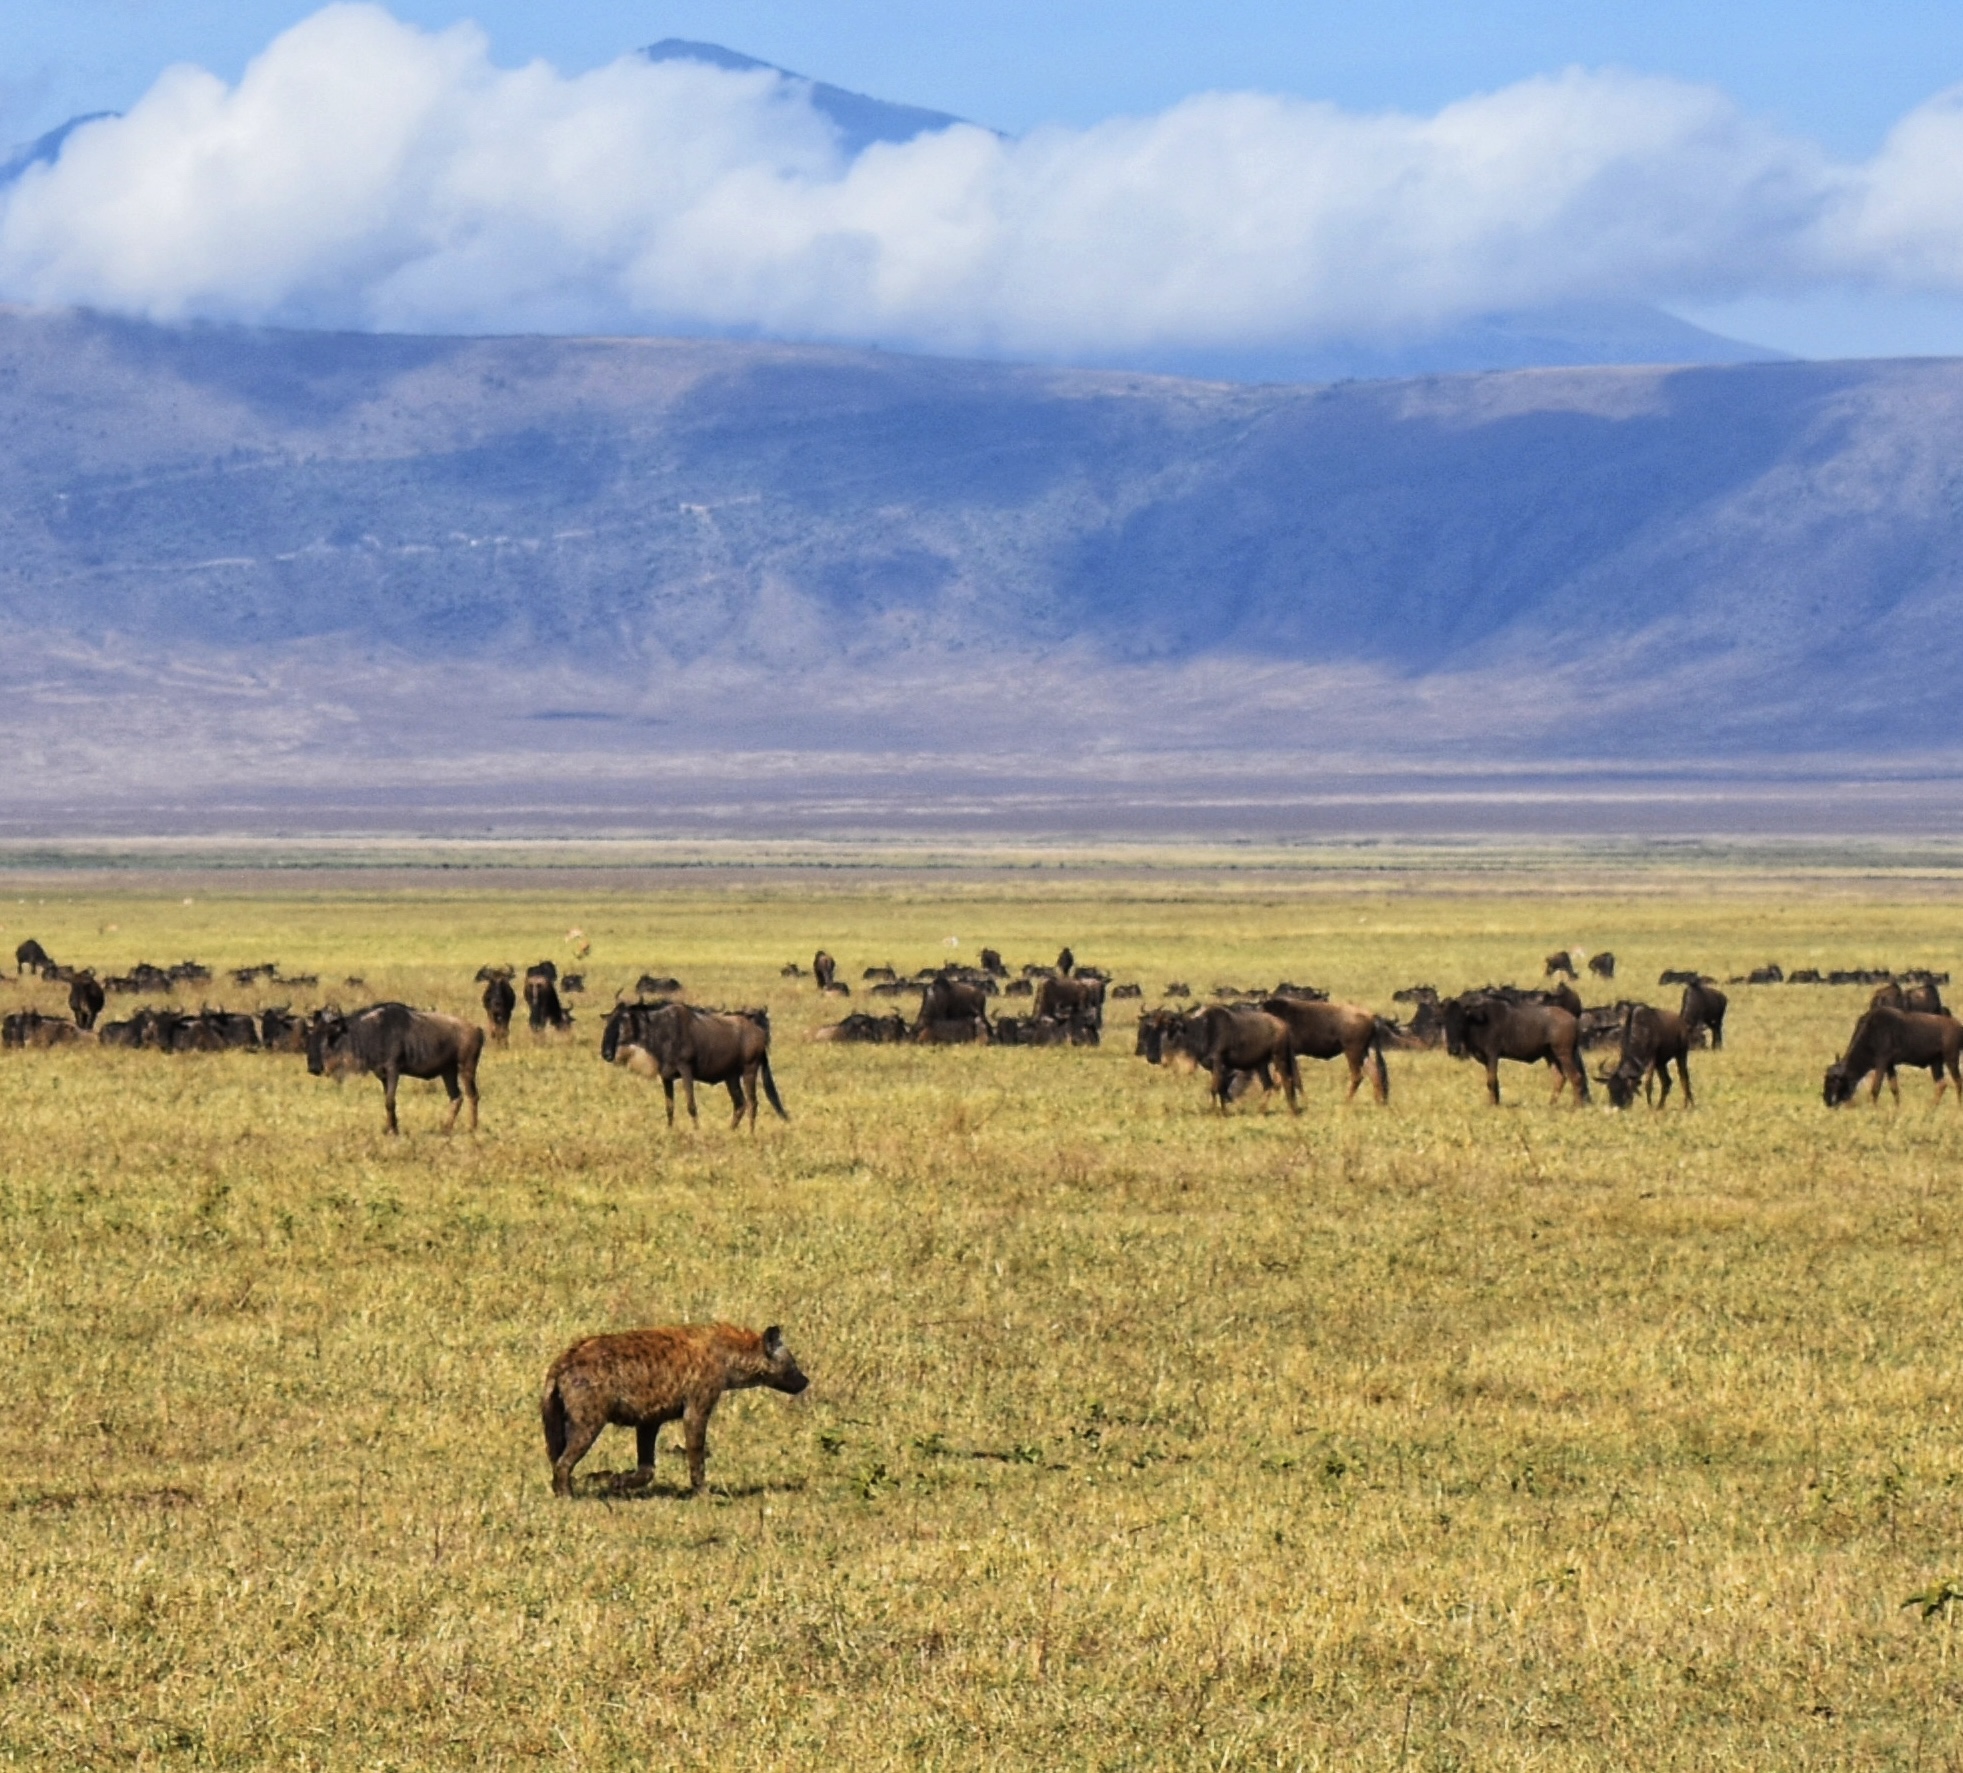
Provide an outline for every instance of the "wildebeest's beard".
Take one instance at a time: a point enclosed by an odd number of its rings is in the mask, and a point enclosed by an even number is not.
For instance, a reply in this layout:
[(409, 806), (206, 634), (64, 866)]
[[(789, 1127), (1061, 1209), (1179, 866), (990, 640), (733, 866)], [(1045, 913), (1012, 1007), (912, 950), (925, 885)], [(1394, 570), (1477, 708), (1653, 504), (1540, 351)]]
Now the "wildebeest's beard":
[(1845, 1063), (1837, 1063), (1829, 1067), (1825, 1075), (1824, 1092), (1825, 1105), (1831, 1108), (1837, 1107), (1850, 1100), (1854, 1092), (1854, 1082)]
[(308, 1071), (313, 1076), (323, 1076), (328, 1057), (346, 1040), (347, 1026), (344, 1018), (324, 1012), (315, 1018), (308, 1045)]

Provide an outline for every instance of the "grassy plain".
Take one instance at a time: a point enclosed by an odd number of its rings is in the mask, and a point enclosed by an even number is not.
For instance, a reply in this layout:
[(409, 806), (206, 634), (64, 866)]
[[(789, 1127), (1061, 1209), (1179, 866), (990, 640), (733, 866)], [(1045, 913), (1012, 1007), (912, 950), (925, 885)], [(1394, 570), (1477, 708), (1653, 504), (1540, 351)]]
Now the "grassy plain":
[[(1903, 1598), (1963, 1576), (1962, 1115), (1907, 1078), (1902, 1111), (1825, 1113), (1817, 1092), (1862, 994), (1804, 987), (1736, 990), (1728, 1049), (1696, 1061), (1694, 1114), (1550, 1110), (1541, 1076), (1510, 1066), (1504, 1110), (1443, 1054), (1393, 1055), (1393, 1106), (1341, 1108), (1333, 1068), (1313, 1067), (1304, 1117), (1257, 1104), (1215, 1120), (1200, 1085), (1132, 1058), (1128, 1005), (1097, 1052), (839, 1049), (803, 1039), (838, 1010), (777, 970), (824, 943), (849, 975), (998, 946), (1013, 963), (1075, 951), (1147, 986), (1310, 980), (1384, 1008), (1397, 985), (1531, 978), (1551, 945), (1613, 946), (1639, 992), (1662, 968), (1963, 961), (1960, 871), (1441, 863), (1342, 870), (791, 871), (399, 889), (382, 873), (261, 886), (14, 875), (0, 921), (72, 961), (268, 960), (418, 1002), (474, 1009), (476, 965), (594, 946), (577, 1039), (487, 1056), (482, 1133), (442, 1140), (438, 1086), (404, 1086), (404, 1139), (384, 1139), (377, 1085), (312, 1081), (297, 1058), (68, 1051), (0, 1059), (8, 1408), (0, 1416), (0, 1758), (43, 1767), (846, 1767), (1815, 1768), (1963, 1765), (1963, 1657), (1949, 1608), (1926, 1620)], [(784, 1327), (815, 1385), (803, 1399), (738, 1395), (716, 1417), (708, 1494), (685, 1500), (673, 1448), (652, 1495), (613, 1489), (632, 1437), (604, 1437), (574, 1504), (551, 1498), (535, 1402), (546, 1361), (583, 1331), (711, 1315)], [(655, 1090), (597, 1063), (598, 1004), (646, 967), (676, 971), (700, 1001), (769, 1002), (790, 1123), (732, 1136), (713, 1096), (699, 1132), (666, 1133)]]

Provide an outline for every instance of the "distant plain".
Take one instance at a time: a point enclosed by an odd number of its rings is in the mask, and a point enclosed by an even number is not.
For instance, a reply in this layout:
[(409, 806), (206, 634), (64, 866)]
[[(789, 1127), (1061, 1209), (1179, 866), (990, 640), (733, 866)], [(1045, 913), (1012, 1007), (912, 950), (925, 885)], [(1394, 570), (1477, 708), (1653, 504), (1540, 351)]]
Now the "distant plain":
[[(1306, 1112), (1242, 1103), (1223, 1121), (1201, 1084), (1132, 1056), (1132, 1005), (1094, 1051), (848, 1049), (805, 1038), (847, 1008), (878, 1008), (859, 976), (868, 963), (908, 970), (998, 947), (1013, 966), (1075, 952), (1145, 986), (1310, 982), (1388, 1012), (1397, 987), (1537, 978), (1551, 947), (1614, 948), (1615, 992), (1666, 1002), (1663, 966), (1957, 967), (1963, 859), (1943, 845), (1214, 851), (243, 846), (0, 855), (0, 947), (38, 937), (59, 959), (116, 969), (195, 956), (220, 971), (212, 1000), (397, 997), (475, 1014), (475, 969), (548, 956), (587, 975), (572, 1040), (486, 1055), (482, 1131), (442, 1139), (436, 1086), (405, 1086), (404, 1138), (382, 1136), (379, 1088), (310, 1079), (297, 1057), (67, 1051), (0, 1057), (0, 1205), (12, 1283), (0, 1308), (16, 1404), (0, 1419), (0, 1756), (22, 1766), (1705, 1767), (1956, 1766), (1963, 1680), (1944, 1583), (1963, 1584), (1962, 1112), (1906, 1076), (1901, 1110), (1827, 1113), (1819, 1088), (1866, 994), (1855, 988), (1737, 987), (1724, 1052), (1693, 1059), (1698, 1109), (1551, 1109), (1539, 1071), (1508, 1067), (1505, 1107), (1443, 1053), (1393, 1053), (1389, 1109), (1342, 1105), (1333, 1068), (1310, 1065)], [(606, 1475), (632, 1462), (617, 1430), (570, 1505), (551, 1498), (535, 1400), (545, 1365), (582, 1332), (679, 1318), (782, 1324), (813, 1388), (796, 1403), (763, 1392), (725, 1402), (711, 1430), (710, 1490), (679, 1495), (673, 1446), (651, 1495)], [(701, 1130), (668, 1134), (655, 1092), (594, 1052), (605, 1002), (643, 971), (674, 972), (699, 1002), (768, 1005), (791, 1122), (728, 1132), (726, 1097), (704, 1091)], [(238, 991), (221, 969), (264, 960), (319, 975), (319, 991)], [(778, 969), (822, 944), (855, 995), (825, 1001)], [(0, 989), (7, 1007), (60, 995), (30, 981)]]

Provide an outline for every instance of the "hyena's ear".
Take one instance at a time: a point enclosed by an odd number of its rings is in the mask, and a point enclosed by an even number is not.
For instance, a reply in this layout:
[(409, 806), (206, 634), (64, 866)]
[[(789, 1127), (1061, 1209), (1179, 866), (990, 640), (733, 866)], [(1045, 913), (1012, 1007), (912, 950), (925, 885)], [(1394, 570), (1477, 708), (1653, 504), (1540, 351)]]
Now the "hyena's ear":
[(784, 1348), (781, 1326), (771, 1324), (764, 1333), (763, 1342), (764, 1352), (773, 1359), (780, 1355)]

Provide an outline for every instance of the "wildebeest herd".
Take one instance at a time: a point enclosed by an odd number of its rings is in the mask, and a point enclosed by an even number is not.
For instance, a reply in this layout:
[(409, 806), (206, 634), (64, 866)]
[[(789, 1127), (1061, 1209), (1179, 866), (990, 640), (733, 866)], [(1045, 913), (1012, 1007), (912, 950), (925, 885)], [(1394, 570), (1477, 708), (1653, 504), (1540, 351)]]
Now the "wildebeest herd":
[[(1482, 1068), (1489, 1102), (1501, 1102), (1501, 1063), (1547, 1066), (1555, 1099), (1592, 1100), (1586, 1052), (1611, 1045), (1615, 1056), (1595, 1076), (1617, 1109), (1641, 1095), (1661, 1108), (1676, 1085), (1692, 1106), (1691, 1051), (1723, 1047), (1729, 998), (1712, 977), (1690, 969), (1666, 969), (1659, 982), (1681, 988), (1674, 1010), (1628, 999), (1587, 1007), (1574, 988), (1582, 967), (1601, 980), (1615, 977), (1614, 954), (1559, 950), (1546, 957), (1542, 987), (1487, 986), (1446, 997), (1427, 984), (1394, 992), (1403, 1020), (1286, 980), (1268, 991), (1216, 986), (1212, 1002), (1196, 1006), (1185, 983), (1168, 984), (1165, 1003), (1139, 1015), (1135, 1051), (1150, 1062), (1201, 1070), (1220, 1112), (1258, 1082), (1298, 1110), (1301, 1059), (1344, 1060), (1350, 1101), (1367, 1078), (1378, 1104), (1391, 1098), (1386, 1050), (1439, 1047)], [(167, 968), (143, 963), (110, 978), (56, 963), (37, 940), (16, 948), (17, 972), (68, 985), (69, 1017), (26, 1006), (0, 1019), (0, 1045), (21, 1048), (93, 1043), (183, 1053), (252, 1049), (305, 1054), (312, 1074), (370, 1073), (383, 1084), (387, 1130), (397, 1132), (396, 1091), (401, 1077), (441, 1079), (450, 1098), (449, 1131), (466, 1101), (476, 1126), (478, 1065), (486, 1039), (502, 1046), (521, 1000), (534, 1037), (566, 1035), (575, 1024), (565, 998), (583, 993), (585, 980), (544, 959), (524, 970), (497, 964), (479, 969), (485, 1025), (395, 1002), (297, 1013), (284, 1003), (249, 1014), (212, 1006), (145, 1005), (123, 1018), (101, 1021), (109, 991), (167, 995), (212, 981), (211, 968), (187, 959)], [(978, 966), (943, 963), (902, 978), (890, 964), (865, 966), (860, 980), (881, 997), (919, 996), (915, 1014), (852, 1012), (812, 1037), (847, 1044), (1098, 1046), (1108, 1002), (1143, 992), (1077, 960), (1066, 946), (1051, 965), (1028, 964), (1013, 976), (995, 948), (982, 949)], [(611, 1008), (602, 1027), (600, 1057), (662, 1084), (671, 1126), (678, 1081), (693, 1121), (696, 1083), (727, 1087), (735, 1125), (755, 1123), (760, 1101), (788, 1120), (771, 1068), (768, 1009), (713, 1010), (683, 1001), (677, 978), (648, 971)], [(1728, 983), (1873, 985), (1872, 999), (1823, 1084), (1829, 1107), (1851, 1102), (1864, 1080), (1899, 1097), (1899, 1068), (1928, 1069), (1940, 1095), (1959, 1075), (1963, 1030), (1941, 1002), (1948, 974), (1875, 968), (1791, 971), (1770, 963)], [(820, 994), (850, 996), (833, 955), (819, 948), (809, 971), (791, 962), (784, 977), (810, 977)], [(237, 985), (316, 986), (316, 975), (285, 975), (271, 962), (231, 969)], [(995, 1013), (991, 999), (1029, 997), (1029, 1014)]]

